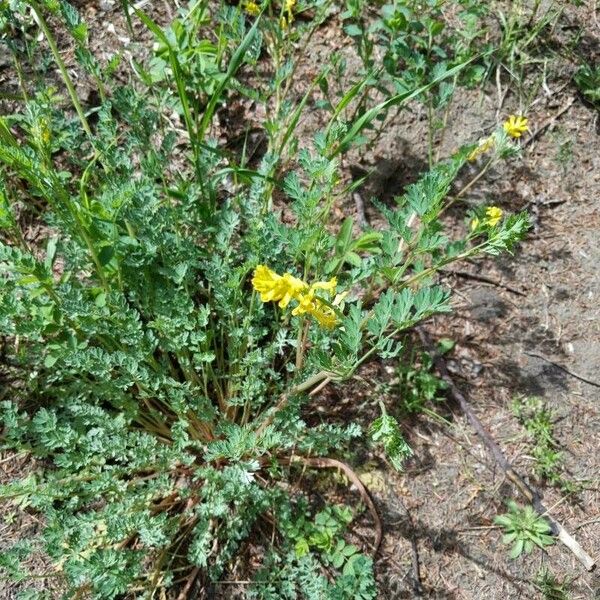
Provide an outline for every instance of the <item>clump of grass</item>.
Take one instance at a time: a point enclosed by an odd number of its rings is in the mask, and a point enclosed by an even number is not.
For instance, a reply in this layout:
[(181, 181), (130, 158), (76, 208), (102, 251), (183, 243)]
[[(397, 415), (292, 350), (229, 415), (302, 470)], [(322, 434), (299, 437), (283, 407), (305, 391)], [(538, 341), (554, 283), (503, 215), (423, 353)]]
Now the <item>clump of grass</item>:
[(566, 580), (559, 581), (553, 573), (549, 569), (545, 568), (540, 571), (534, 583), (535, 587), (541, 592), (545, 600), (569, 600), (571, 597), (569, 592), (570, 584), (571, 583)]
[(539, 478), (556, 486), (566, 492), (572, 493), (576, 491), (574, 483), (564, 477), (564, 457), (559, 443), (554, 436), (554, 432), (556, 416), (547, 406), (543, 399), (536, 397), (514, 396), (511, 406), (513, 413), (519, 420), (529, 435), (531, 442), (531, 453), (535, 461), (535, 473)]

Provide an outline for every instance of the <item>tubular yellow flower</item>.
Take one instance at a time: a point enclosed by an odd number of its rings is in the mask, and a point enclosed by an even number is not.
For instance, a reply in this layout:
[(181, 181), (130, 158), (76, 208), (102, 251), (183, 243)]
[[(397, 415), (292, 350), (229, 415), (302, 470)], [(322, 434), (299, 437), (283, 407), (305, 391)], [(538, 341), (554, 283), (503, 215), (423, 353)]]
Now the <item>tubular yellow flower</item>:
[(514, 115), (510, 115), (508, 119), (504, 122), (503, 127), (508, 135), (514, 138), (520, 138), (523, 133), (529, 131), (528, 125), (528, 119), (522, 116)]
[(480, 222), (478, 218), (476, 217), (474, 217), (471, 222), (470, 226), (471, 230), (472, 231), (476, 230), (479, 226)]
[(335, 290), (337, 286), (337, 280), (335, 276), (327, 282), (317, 282), (311, 285), (311, 289), (315, 290), (316, 289), (320, 289), (330, 292), (330, 296)]
[(321, 325), (325, 327), (333, 327), (338, 321), (336, 314), (333, 310), (319, 299), (315, 297), (314, 293), (315, 289), (312, 286), (306, 294), (301, 294), (298, 299), (299, 303), (297, 307), (292, 311), (292, 315), (297, 316), (305, 314), (309, 314), (315, 318), (319, 323)]
[(496, 226), (501, 220), (503, 215), (503, 211), (497, 207), (493, 206), (486, 209), (486, 218), (485, 223), (492, 227)]
[(307, 284), (287, 273), (282, 277), (264, 265), (258, 265), (255, 270), (252, 281), (254, 289), (260, 293), (261, 301), (263, 302), (278, 301), (280, 308), (285, 308), (293, 298), (294, 298), (304, 289), (308, 287)]
[(319, 323), (322, 327), (331, 328), (335, 326), (338, 322), (337, 316), (333, 310), (320, 302), (316, 309), (310, 312), (310, 313)]
[(487, 138), (479, 141), (479, 146), (471, 152), (467, 158), (468, 161), (472, 162), (476, 160), (480, 156), (488, 152), (494, 145), (494, 138), (495, 137), (491, 136)]
[(258, 4), (252, 0), (247, 0), (243, 3), (243, 7), (245, 11), (245, 12), (252, 16), (257, 16), (260, 12), (260, 8)]
[(296, 4), (296, 0), (285, 0), (283, 7), (283, 13), (280, 19), (280, 27), (283, 31), (287, 30), (294, 20), (294, 15), (293, 11)]
[(303, 290), (304, 290), (308, 287), (306, 283), (288, 273), (284, 273), (283, 279), (286, 289), (285, 294), (279, 302), (279, 308), (286, 308), (289, 303), (292, 299), (297, 299)]
[(292, 299), (299, 303), (292, 311), (293, 316), (309, 314), (315, 318), (322, 326), (331, 327), (335, 325), (338, 320), (334, 310), (315, 295), (316, 290), (322, 290), (333, 296), (338, 282), (335, 277), (328, 281), (318, 282), (310, 285), (288, 273), (281, 276), (264, 265), (258, 265), (255, 270), (252, 280), (253, 288), (259, 292), (262, 302), (277, 302), (281, 308), (286, 308)]

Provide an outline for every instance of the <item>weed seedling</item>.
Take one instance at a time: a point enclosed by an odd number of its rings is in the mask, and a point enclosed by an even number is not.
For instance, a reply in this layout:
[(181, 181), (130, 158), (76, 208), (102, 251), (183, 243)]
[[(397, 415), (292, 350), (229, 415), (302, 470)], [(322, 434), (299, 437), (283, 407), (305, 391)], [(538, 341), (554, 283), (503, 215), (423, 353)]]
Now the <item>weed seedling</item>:
[(565, 580), (561, 581), (558, 581), (554, 574), (545, 568), (540, 571), (534, 583), (535, 587), (541, 592), (545, 600), (569, 600), (570, 596), (569, 592), (570, 582)]
[(523, 553), (530, 554), (536, 545), (541, 549), (554, 543), (554, 538), (550, 535), (551, 529), (548, 521), (539, 516), (531, 506), (522, 507), (509, 500), (507, 513), (495, 517), (494, 522), (503, 527), (505, 533), (502, 539), (503, 543), (512, 545), (509, 558), (516, 559)]
[(538, 477), (558, 487), (564, 491), (572, 493), (574, 489), (574, 484), (563, 477), (563, 456), (559, 443), (554, 436), (554, 427), (555, 415), (547, 407), (543, 400), (538, 397), (530, 397), (516, 396), (512, 402), (512, 410), (529, 435), (531, 442), (531, 453), (535, 461), (535, 472)]

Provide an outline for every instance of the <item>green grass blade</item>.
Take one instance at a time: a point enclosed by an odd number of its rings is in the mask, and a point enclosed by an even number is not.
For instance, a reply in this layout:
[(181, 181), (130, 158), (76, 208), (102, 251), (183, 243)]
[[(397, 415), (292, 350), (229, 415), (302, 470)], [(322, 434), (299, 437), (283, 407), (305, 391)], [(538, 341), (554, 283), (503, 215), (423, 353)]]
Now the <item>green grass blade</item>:
[(257, 18), (252, 26), (248, 31), (241, 43), (234, 53), (229, 63), (225, 76), (218, 85), (210, 99), (204, 113), (198, 129), (198, 140), (204, 139), (205, 134), (211, 122), (218, 103), (229, 82), (235, 74), (242, 63), (245, 55), (253, 40), (257, 30), (260, 18)]
[(372, 79), (375, 74), (374, 72), (369, 72), (363, 79), (358, 82), (347, 91), (335, 107), (329, 123), (326, 129), (326, 134), (328, 134), (331, 128), (341, 113), (350, 103), (355, 98), (359, 96)]
[(331, 158), (342, 152), (346, 151), (356, 136), (380, 114), (392, 106), (405, 103), (426, 92), (442, 81), (456, 75), (470, 63), (483, 55), (477, 55), (464, 62), (457, 65), (434, 79), (426, 85), (409, 92), (398, 94), (366, 111), (353, 125), (330, 156)]
[(146, 26), (168, 49), (169, 62), (171, 66), (176, 83), (178, 96), (182, 105), (183, 114), (186, 127), (190, 140), (195, 159), (197, 160), (198, 156), (198, 139), (202, 139), (195, 130), (193, 117), (184, 81), (180, 64), (175, 50), (160, 26), (142, 11), (134, 7), (135, 13)]
[(278, 154), (281, 155), (291, 136), (297, 125), (306, 104), (314, 89), (320, 80), (328, 74), (330, 68), (326, 68), (311, 84), (298, 105), (295, 109), (281, 142), (280, 146), (278, 150)]

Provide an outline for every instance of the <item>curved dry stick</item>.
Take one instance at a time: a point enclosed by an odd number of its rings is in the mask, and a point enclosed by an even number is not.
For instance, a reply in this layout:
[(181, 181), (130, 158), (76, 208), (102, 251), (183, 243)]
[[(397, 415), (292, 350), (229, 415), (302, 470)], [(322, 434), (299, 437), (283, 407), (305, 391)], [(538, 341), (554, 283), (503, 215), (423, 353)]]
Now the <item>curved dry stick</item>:
[(318, 458), (298, 456), (294, 456), (286, 460), (290, 463), (295, 462), (300, 462), (312, 467), (321, 468), (334, 468), (341, 469), (347, 477), (356, 487), (372, 515), (375, 526), (375, 539), (373, 547), (373, 556), (377, 553), (382, 540), (382, 524), (374, 503), (368, 491), (357, 475), (348, 464), (336, 459), (330, 458)]
[(566, 373), (571, 376), (591, 386), (600, 388), (600, 383), (582, 376), (566, 367), (552, 360), (551, 360), (540, 354), (534, 353), (535, 352), (524, 351), (524, 354), (540, 359), (550, 364)]
[(177, 600), (185, 600), (188, 598), (188, 594), (196, 581), (200, 573), (200, 567), (195, 567), (192, 571), (188, 577), (185, 585), (178, 596), (177, 595)]

